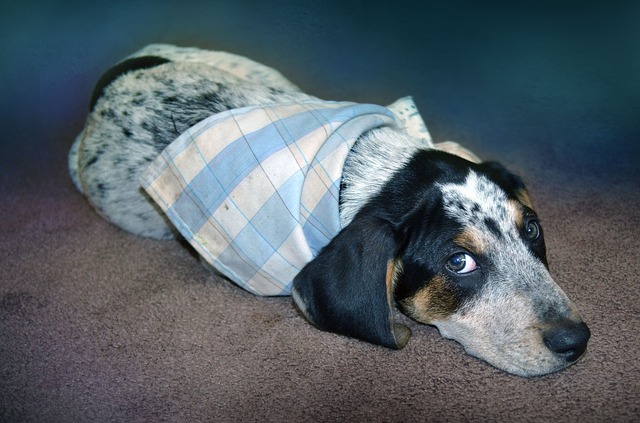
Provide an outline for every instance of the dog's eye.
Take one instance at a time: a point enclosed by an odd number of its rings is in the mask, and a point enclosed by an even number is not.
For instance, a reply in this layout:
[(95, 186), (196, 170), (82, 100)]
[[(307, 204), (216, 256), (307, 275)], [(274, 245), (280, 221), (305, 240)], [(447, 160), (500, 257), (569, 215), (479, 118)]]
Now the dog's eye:
[(477, 269), (477, 263), (471, 255), (464, 253), (456, 253), (449, 258), (445, 266), (451, 271), (458, 274), (464, 274), (469, 273)]
[(540, 234), (540, 229), (539, 224), (534, 220), (530, 220), (526, 225), (526, 234), (527, 238), (531, 241), (534, 241), (539, 238)]

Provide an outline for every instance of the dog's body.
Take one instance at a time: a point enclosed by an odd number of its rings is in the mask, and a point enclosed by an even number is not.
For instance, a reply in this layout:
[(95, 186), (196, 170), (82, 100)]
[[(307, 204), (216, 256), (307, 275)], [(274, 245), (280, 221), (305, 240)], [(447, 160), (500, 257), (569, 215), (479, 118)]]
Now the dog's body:
[[(431, 148), (398, 128), (384, 126), (364, 132), (356, 141), (345, 162), (340, 189), (340, 221), (343, 228), (293, 280), (293, 299), (304, 315), (319, 328), (394, 348), (402, 348), (411, 336), (408, 328), (393, 322), (394, 305), (419, 322), (436, 325), (444, 336), (460, 341), (468, 352), (508, 372), (529, 377), (559, 370), (576, 361), (584, 353), (590, 333), (573, 305), (549, 275), (541, 229), (522, 181), (497, 163), (479, 163), (475, 156), (453, 143), (439, 146), (456, 155)], [(226, 110), (249, 106), (318, 100), (302, 92), (273, 69), (231, 54), (153, 44), (137, 53), (105, 75), (95, 90), (87, 124), (72, 148), (69, 156), (72, 179), (101, 215), (122, 228), (136, 234), (162, 239), (176, 237), (176, 230), (141, 187), (137, 177), (176, 137), (203, 119)]]

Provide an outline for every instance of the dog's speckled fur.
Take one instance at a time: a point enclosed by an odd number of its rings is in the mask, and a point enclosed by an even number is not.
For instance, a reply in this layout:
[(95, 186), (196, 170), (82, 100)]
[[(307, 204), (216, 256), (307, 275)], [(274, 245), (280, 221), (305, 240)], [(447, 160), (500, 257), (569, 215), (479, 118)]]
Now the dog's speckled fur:
[[(162, 214), (139, 187), (138, 175), (170, 142), (191, 126), (211, 115), (228, 109), (275, 102), (304, 100), (314, 98), (301, 92), (293, 85), (273, 71), (247, 59), (226, 53), (206, 52), (196, 49), (180, 49), (170, 46), (152, 45), (130, 57), (161, 57), (172, 61), (151, 68), (136, 70), (123, 74), (105, 88), (89, 116), (85, 128), (74, 143), (70, 157), (71, 174), (78, 188), (85, 193), (98, 212), (113, 223), (132, 233), (160, 239), (175, 237), (175, 232)], [(235, 71), (253, 68), (253, 73)]]
[[(346, 160), (340, 194), (340, 214), (343, 230), (294, 279), (293, 300), (306, 317), (317, 327), (394, 348), (402, 348), (410, 337), (409, 329), (392, 321), (394, 303), (415, 320), (437, 326), (443, 336), (457, 340), (471, 353), (506, 371), (526, 377), (554, 372), (574, 363), (585, 351), (590, 334), (576, 309), (549, 274), (542, 231), (522, 181), (497, 163), (481, 163), (474, 155), (455, 143), (444, 143), (431, 150), (399, 129), (381, 128), (362, 134)], [(70, 172), (75, 184), (100, 214), (123, 229), (139, 235), (162, 239), (175, 238), (174, 229), (139, 187), (138, 175), (167, 145), (188, 128), (215, 113), (243, 106), (314, 99), (300, 90), (274, 70), (236, 55), (152, 44), (129, 58), (98, 84), (86, 125), (69, 153)]]

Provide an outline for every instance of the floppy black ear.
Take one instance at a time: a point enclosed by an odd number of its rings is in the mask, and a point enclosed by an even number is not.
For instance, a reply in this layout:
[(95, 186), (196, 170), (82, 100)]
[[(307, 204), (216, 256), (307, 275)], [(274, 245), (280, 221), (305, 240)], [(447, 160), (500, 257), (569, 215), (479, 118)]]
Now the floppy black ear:
[(411, 335), (409, 328), (393, 322), (393, 287), (398, 270), (396, 258), (399, 250), (399, 242), (396, 238), (391, 224), (375, 217), (359, 215), (336, 236), (320, 253), (314, 260), (307, 264), (294, 280), (293, 296), (297, 306), (308, 319), (320, 329), (345, 335), (391, 348), (403, 348)]

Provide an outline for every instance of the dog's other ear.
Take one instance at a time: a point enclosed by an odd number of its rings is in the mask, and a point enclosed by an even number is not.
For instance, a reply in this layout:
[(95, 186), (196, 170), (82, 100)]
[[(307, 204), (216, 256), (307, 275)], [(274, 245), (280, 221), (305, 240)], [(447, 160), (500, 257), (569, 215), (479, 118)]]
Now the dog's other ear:
[(314, 260), (307, 264), (295, 278), (293, 284), (293, 296), (295, 303), (308, 320), (320, 329), (341, 334), (383, 346), (398, 349), (404, 347), (411, 335), (409, 328), (393, 322), (393, 291), (400, 265), (396, 259), (399, 248), (399, 242), (396, 238), (391, 224), (379, 218), (360, 214), (331, 241)]
[(521, 177), (508, 170), (505, 166), (498, 162), (492, 161), (480, 163), (481, 170), (493, 179), (496, 182), (508, 193), (514, 196), (517, 200), (528, 208), (533, 209), (533, 206), (529, 195), (525, 185)]

